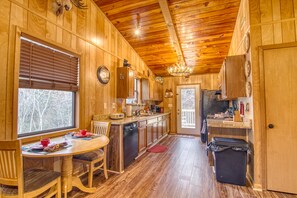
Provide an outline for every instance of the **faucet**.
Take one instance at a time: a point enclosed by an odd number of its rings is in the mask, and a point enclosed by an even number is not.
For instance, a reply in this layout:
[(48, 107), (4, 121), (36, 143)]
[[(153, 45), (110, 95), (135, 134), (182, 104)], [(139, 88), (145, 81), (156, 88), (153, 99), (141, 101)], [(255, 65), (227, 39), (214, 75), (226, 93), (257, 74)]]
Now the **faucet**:
[(140, 110), (135, 110), (135, 116), (140, 116), (140, 113), (145, 111), (142, 109), (138, 109)]

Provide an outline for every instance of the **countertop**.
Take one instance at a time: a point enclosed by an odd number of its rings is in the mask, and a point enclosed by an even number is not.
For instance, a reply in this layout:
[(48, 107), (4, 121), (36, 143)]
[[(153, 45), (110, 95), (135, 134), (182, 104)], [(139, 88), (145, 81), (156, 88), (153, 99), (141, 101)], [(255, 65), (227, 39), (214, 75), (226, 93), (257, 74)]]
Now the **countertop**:
[(251, 121), (241, 122), (237, 122), (224, 120), (218, 119), (207, 119), (207, 127), (222, 128), (229, 128), (246, 129), (250, 129), (252, 128), (251, 123)]
[(171, 114), (169, 112), (167, 113), (158, 113), (148, 116), (131, 117), (127, 117), (123, 119), (117, 120), (108, 119), (104, 120), (107, 121), (111, 122), (112, 125), (119, 125), (128, 124), (134, 122), (142, 121), (156, 118), (162, 116)]

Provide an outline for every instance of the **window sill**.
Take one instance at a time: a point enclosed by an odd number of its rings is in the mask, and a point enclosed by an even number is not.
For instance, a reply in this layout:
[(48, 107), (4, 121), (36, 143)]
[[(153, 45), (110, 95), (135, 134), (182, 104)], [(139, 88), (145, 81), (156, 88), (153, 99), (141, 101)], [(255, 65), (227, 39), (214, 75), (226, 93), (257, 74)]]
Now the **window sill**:
[(21, 140), (22, 144), (23, 144), (39, 141), (41, 137), (44, 138), (52, 138), (62, 136), (70, 132), (76, 131), (79, 129), (77, 128), (70, 128), (72, 129), (68, 129), (59, 131), (45, 133), (33, 135), (28, 136), (24, 137), (20, 137), (17, 139)]

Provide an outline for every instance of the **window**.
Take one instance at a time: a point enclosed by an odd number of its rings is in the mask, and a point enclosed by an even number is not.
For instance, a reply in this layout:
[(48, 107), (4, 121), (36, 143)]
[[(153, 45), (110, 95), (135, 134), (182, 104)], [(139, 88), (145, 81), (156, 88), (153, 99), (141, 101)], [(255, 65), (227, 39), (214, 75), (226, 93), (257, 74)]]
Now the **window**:
[(136, 78), (134, 80), (134, 98), (132, 98), (126, 99), (126, 104), (138, 104), (140, 100), (140, 80)]
[(79, 88), (78, 80), (79, 72), (79, 60), (76, 56), (54, 48), (52, 46), (39, 43), (22, 36), (21, 41), (20, 68), (18, 99), (18, 135), (23, 136), (70, 128), (75, 128), (75, 103), (76, 93)]

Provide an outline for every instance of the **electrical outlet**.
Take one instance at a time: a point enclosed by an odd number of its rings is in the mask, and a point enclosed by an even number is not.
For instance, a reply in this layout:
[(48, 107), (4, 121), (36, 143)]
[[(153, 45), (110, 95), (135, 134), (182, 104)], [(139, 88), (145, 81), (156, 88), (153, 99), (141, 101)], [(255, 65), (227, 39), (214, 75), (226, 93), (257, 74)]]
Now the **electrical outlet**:
[(112, 103), (112, 109), (116, 109), (116, 103)]
[(172, 108), (172, 104), (168, 104), (168, 108)]
[(107, 103), (104, 103), (104, 109), (107, 109)]

